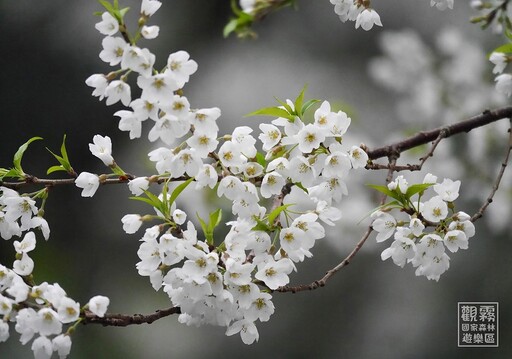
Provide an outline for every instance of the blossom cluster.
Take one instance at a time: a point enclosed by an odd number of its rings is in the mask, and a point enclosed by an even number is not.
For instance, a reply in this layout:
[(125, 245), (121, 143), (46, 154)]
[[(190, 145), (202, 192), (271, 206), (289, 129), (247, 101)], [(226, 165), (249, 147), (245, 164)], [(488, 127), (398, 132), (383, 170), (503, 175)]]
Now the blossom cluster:
[[(216, 246), (206, 240), (199, 239), (193, 222), (188, 221), (182, 233), (173, 224), (166, 232), (158, 225), (146, 229), (138, 254), (141, 261), (136, 265), (140, 275), (149, 277), (155, 290), (163, 288), (173, 303), (181, 308), (180, 322), (194, 325), (207, 324), (227, 327), (226, 335), (240, 332), (243, 342), (249, 344), (259, 339), (255, 321), (267, 321), (274, 310), (270, 292), (289, 283), (289, 276), (297, 263), (312, 255), (311, 251), (317, 240), (326, 236), (321, 221), (330, 226), (342, 216), (336, 205), (347, 192), (345, 181), (351, 169), (365, 167), (368, 158), (365, 152), (357, 146), (344, 147), (340, 142), (351, 121), (344, 112), (332, 112), (326, 100), (314, 113), (315, 123), (305, 125), (300, 118), (293, 119), (277, 118), (270, 124), (261, 124), (258, 138), (266, 153), (263, 165), (253, 160), (257, 155), (256, 140), (251, 134), (253, 129), (243, 126), (235, 129), (231, 135), (226, 136), (217, 153), (218, 160), (209, 163), (193, 162), (196, 146), (186, 149), (189, 162), (180, 159), (180, 152), (174, 156), (175, 149), (162, 147), (150, 153), (150, 158), (156, 161), (156, 169), (176, 179), (184, 174), (195, 178), (196, 189), (217, 187), (217, 195), (231, 201), (234, 220), (228, 223), (230, 230), (223, 242)], [(297, 194), (314, 205), (306, 211), (291, 210), (292, 204), (273, 206), (269, 212), (262, 202), (271, 197), (284, 196), (283, 189), (295, 187), (298, 183), (303, 189), (297, 189)], [(126, 233), (133, 233), (139, 229), (146, 216), (130, 214), (122, 218)], [(187, 216), (172, 203), (169, 221), (181, 227)], [(176, 157), (181, 165), (172, 164)], [(288, 100), (288, 107), (294, 104)]]
[(369, 6), (370, 1), (352, 0), (329, 0), (334, 6), (334, 11), (339, 17), (342, 22), (351, 21), (355, 21), (355, 27), (356, 29), (360, 27), (366, 31), (372, 29), (374, 25), (382, 26), (380, 16), (374, 9)]
[[(334, 6), (334, 11), (339, 17), (342, 22), (351, 21), (355, 21), (355, 27), (357, 30), (360, 26), (363, 30), (368, 31), (372, 29), (374, 25), (383, 27), (379, 13), (370, 6), (371, 0), (329, 0)], [(442, 11), (448, 9), (453, 9), (454, 0), (430, 0), (430, 5)], [(242, 0), (241, 3), (243, 9), (246, 1)], [(248, 10), (252, 10), (251, 6)]]
[[(404, 267), (406, 263), (411, 263), (416, 269), (415, 274), (419, 276), (424, 275), (430, 280), (438, 281), (440, 277), (450, 266), (449, 257), (446, 250), (453, 253), (459, 250), (468, 248), (468, 239), (475, 235), (475, 228), (469, 215), (463, 212), (455, 212), (453, 203), (459, 195), (460, 181), (454, 181), (450, 179), (445, 179), (440, 183), (436, 182), (438, 178), (428, 173), (424, 178), (423, 185), (412, 187), (403, 176), (399, 176), (388, 185), (388, 189), (403, 200), (399, 205), (395, 202), (376, 211), (372, 215), (372, 228), (379, 233), (376, 238), (377, 242), (382, 242), (393, 236), (394, 240), (389, 248), (385, 249), (381, 255), (382, 261), (391, 258), (396, 265)], [(422, 197), (431, 188), (436, 194), (426, 201), (422, 201)], [(390, 213), (394, 209), (398, 209), (399, 213), (394, 215)], [(407, 213), (407, 218), (399, 218), (401, 213)]]
[[(312, 255), (311, 251), (317, 240), (326, 236), (322, 223), (333, 225), (342, 215), (337, 205), (348, 192), (345, 182), (352, 168), (365, 168), (368, 157), (362, 148), (345, 144), (344, 136), (352, 120), (343, 111), (332, 111), (329, 102), (324, 101), (314, 113), (312, 123), (304, 123), (304, 113), (315, 101), (303, 103), (304, 90), (295, 102), (288, 100), (270, 112), (279, 116), (270, 123), (260, 124), (257, 138), (249, 126), (238, 126), (232, 133), (220, 136), (217, 120), (222, 114), (219, 108), (192, 109), (183, 92), (183, 87), (198, 67), (184, 50), (171, 54), (163, 72), (154, 70), (155, 56), (120, 37), (112, 37), (118, 30), (116, 18), (106, 12), (96, 27), (105, 37), (100, 58), (112, 65), (120, 65), (119, 73), (138, 73), (137, 84), (142, 91), (140, 98), (132, 101), (127, 76), (115, 81), (108, 75), (95, 74), (85, 82), (96, 89), (92, 95), (107, 99), (107, 106), (119, 100), (133, 110), (120, 110), (114, 114), (120, 117), (119, 129), (130, 132), (131, 140), (141, 136), (141, 123), (149, 118), (155, 123), (148, 136), (150, 141), (160, 140), (165, 144), (147, 154), (155, 164), (157, 176), (131, 178), (128, 185), (134, 196), (147, 196), (143, 200), (154, 207), (156, 215), (127, 214), (121, 219), (126, 233), (136, 233), (145, 221), (156, 219), (162, 222), (145, 230), (138, 253), (140, 260), (136, 266), (140, 275), (149, 277), (154, 290), (164, 289), (173, 304), (180, 307), (179, 321), (191, 325), (208, 324), (227, 327), (226, 335), (240, 333), (244, 343), (253, 343), (259, 337), (255, 322), (268, 320), (274, 311), (271, 292), (289, 283), (289, 276), (299, 262)], [(199, 236), (194, 224), (177, 205), (178, 195), (193, 181), (196, 190), (216, 188), (217, 197), (230, 200), (233, 220), (228, 223), (230, 231), (221, 243), (215, 243), (213, 232), (221, 212), (211, 213), (209, 225), (200, 218), (204, 239)], [(110, 137), (96, 135), (90, 145), (91, 152), (111, 168), (115, 168)], [(82, 196), (93, 196), (100, 182), (97, 175), (82, 172), (75, 183), (83, 189)], [(158, 197), (148, 192), (150, 183), (165, 178), (165, 185)], [(291, 191), (299, 201), (310, 203), (307, 209), (284, 201)], [(152, 15), (144, 6), (161, 4), (157, 1), (142, 1), (142, 17)], [(171, 192), (170, 183), (186, 180)]]
[[(57, 352), (60, 357), (64, 358), (69, 354), (71, 347), (70, 331), (63, 333), (63, 325), (79, 321), (80, 309), (79, 303), (68, 297), (66, 293), (57, 283), (53, 284), (43, 283), (35, 285), (31, 279), (34, 268), (34, 262), (28, 254), (36, 248), (36, 235), (33, 229), (39, 229), (45, 240), (49, 240), (50, 230), (47, 222), (42, 216), (42, 212), (37, 208), (35, 200), (36, 196), (20, 195), (17, 191), (4, 187), (0, 187), (0, 236), (5, 240), (9, 240), (14, 237), (21, 239), (12, 241), (17, 255), (11, 269), (0, 264), (0, 343), (5, 341), (10, 337), (9, 322), (16, 323), (14, 328), (20, 335), (20, 341), (24, 346), (36, 336), (31, 347), (36, 358), (50, 358), (53, 352)], [(99, 316), (103, 316), (107, 308), (109, 301), (107, 297), (97, 296), (91, 299), (85, 308)]]

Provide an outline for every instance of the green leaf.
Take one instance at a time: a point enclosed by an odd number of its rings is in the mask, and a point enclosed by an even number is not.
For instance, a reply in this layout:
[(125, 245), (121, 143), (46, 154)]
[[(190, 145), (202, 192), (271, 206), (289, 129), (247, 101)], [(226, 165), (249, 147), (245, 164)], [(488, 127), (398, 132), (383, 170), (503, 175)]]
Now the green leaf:
[(512, 43), (508, 43), (498, 47), (499, 48), (494, 49), (493, 52), (504, 53), (512, 53)]
[(288, 103), (284, 101), (282, 101), (276, 97), (274, 97), (276, 101), (280, 103), (290, 115), (295, 115), (296, 113)]
[(267, 163), (265, 157), (266, 156), (259, 152), (257, 152), (256, 157), (256, 162), (261, 165), (261, 166), (265, 168), (267, 165)]
[(301, 110), (301, 115), (303, 115), (310, 107), (319, 102), (321, 101), (317, 99), (312, 99), (310, 100), (309, 100), (305, 103), (302, 106)]
[(0, 170), (0, 180), (2, 180), (5, 178), (18, 178), (22, 179), (24, 178), (24, 174), (18, 170), (14, 168), (9, 169), (9, 170), (3, 168), (1, 169)]
[(426, 183), (422, 184), (417, 184), (409, 186), (406, 192), (406, 197), (410, 199), (414, 194), (421, 192), (434, 185), (434, 183)]
[(66, 139), (66, 135), (63, 136), (63, 141), (60, 149), (61, 151), (61, 156), (58, 155), (51, 151), (50, 149), (46, 148), (57, 160), (60, 164), (60, 166), (54, 166), (50, 167), (47, 171), (47, 174), (49, 174), (56, 171), (65, 171), (69, 173), (73, 172), (68, 156), (65, 143)]
[(288, 112), (286, 110), (279, 107), (266, 107), (268, 108), (263, 108), (255, 111), (244, 116), (245, 117), (260, 115), (266, 116), (281, 117), (293, 120), (295, 117)]
[(114, 7), (107, 1), (105, 0), (98, 0), (98, 1), (112, 16), (115, 11)]
[(253, 231), (261, 231), (270, 232), (271, 230), (267, 223), (256, 217), (254, 217), (254, 218), (257, 223), (258, 224), (251, 229)]
[(133, 197), (129, 197), (129, 199), (134, 200), (140, 201), (148, 204), (153, 207), (155, 207), (154, 204), (154, 203), (151, 199), (143, 197), (131, 196)]
[(402, 202), (403, 198), (400, 195), (394, 191), (388, 190), (390, 189), (386, 186), (382, 185), (378, 185), (368, 184), (368, 186), (382, 193), (399, 201), (400, 202)]
[(301, 110), (303, 105), (304, 95), (307, 88), (307, 84), (305, 84), (299, 95), (295, 100), (294, 105), (296, 111), (301, 111), (298, 114), (299, 117), (302, 117), (303, 113)]
[(14, 167), (23, 174), (24, 173), (21, 166), (21, 161), (24, 154), (30, 144), (31, 143), (37, 140), (42, 140), (42, 138), (40, 137), (33, 137), (30, 139), (25, 143), (21, 146), (20, 146), (18, 150), (15, 154), (13, 160)]
[(208, 228), (211, 232), (213, 235), (213, 230), (220, 224), (222, 217), (222, 211), (220, 208), (210, 213), (209, 217), (210, 221), (208, 225)]
[(205, 238), (208, 244), (210, 244), (209, 241), (213, 240), (213, 238), (209, 239), (208, 232), (208, 226), (205, 221), (201, 218), (197, 212), (196, 211), (196, 215), (200, 223), (202, 229), (205, 236)]
[(270, 226), (272, 226), (276, 218), (284, 211), (289, 207), (295, 204), (287, 204), (278, 207), (271, 212), (268, 216), (268, 222)]
[(182, 183), (174, 189), (169, 200), (169, 206), (172, 205), (172, 204), (185, 189), (194, 179), (194, 177), (193, 177)]
[(55, 165), (48, 168), (48, 169), (46, 173), (49, 174), (54, 173), (52, 172), (63, 171), (68, 171), (61, 165)]
[(227, 38), (231, 33), (235, 31), (238, 25), (238, 19), (234, 18), (235, 19), (231, 19), (225, 26), (223, 30), (223, 34), (224, 38)]
[(119, 13), (122, 19), (123, 19), (126, 14), (130, 9), (130, 7), (126, 7), (124, 8), (119, 10)]

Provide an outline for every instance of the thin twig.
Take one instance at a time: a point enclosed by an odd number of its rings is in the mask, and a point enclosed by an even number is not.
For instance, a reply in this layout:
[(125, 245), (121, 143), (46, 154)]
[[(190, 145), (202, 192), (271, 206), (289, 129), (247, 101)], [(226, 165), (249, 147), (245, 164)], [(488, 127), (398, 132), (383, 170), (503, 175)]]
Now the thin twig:
[[(276, 292), (290, 292), (294, 293), (309, 290), (313, 290), (325, 286), (327, 281), (345, 266), (347, 266), (356, 255), (369, 237), (373, 229), (370, 225), (364, 234), (353, 249), (349, 255), (333, 268), (327, 271), (324, 277), (309, 284), (305, 284), (293, 286), (284, 286), (277, 289)], [(393, 151), (389, 158), (389, 168), (385, 183), (391, 182), (395, 169), (396, 162), (399, 156), (398, 151)], [(380, 204), (384, 204), (387, 196), (383, 195)]]
[(118, 314), (114, 314), (108, 313), (103, 316), (105, 317), (99, 317), (95, 315), (90, 311), (86, 311), (84, 315), (83, 324), (100, 324), (104, 326), (112, 326), (125, 327), (131, 325), (150, 324), (159, 319), (175, 314), (180, 314), (181, 312), (180, 307), (169, 307), (171, 308), (161, 309), (153, 313), (147, 315), (137, 314), (132, 315)]
[(502, 163), (501, 162), (501, 167), (491, 191), (488, 197), (484, 203), (476, 213), (471, 217), (471, 223), (476, 221), (483, 216), (484, 213), (487, 208), (492, 202), (493, 198), (499, 187), (501, 181), (506, 169), (512, 149), (512, 119), (511, 121), (511, 126), (509, 129), (509, 133), (508, 146), (505, 157)]

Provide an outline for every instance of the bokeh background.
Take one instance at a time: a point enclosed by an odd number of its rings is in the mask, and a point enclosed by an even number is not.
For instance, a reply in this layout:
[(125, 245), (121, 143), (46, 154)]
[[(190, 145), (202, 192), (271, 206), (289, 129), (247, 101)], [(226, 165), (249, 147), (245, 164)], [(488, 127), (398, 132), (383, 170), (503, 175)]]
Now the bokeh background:
[[(437, 283), (415, 276), (411, 266), (402, 269), (379, 258), (384, 247), (371, 237), (351, 265), (334, 277), (326, 287), (313, 292), (274, 294), (276, 311), (269, 322), (259, 324), (260, 342), (246, 347), (238, 336), (226, 337), (222, 328), (183, 326), (172, 316), (149, 325), (124, 328), (79, 327), (73, 337), (72, 358), (265, 358), (512, 358), (512, 315), (510, 203), (507, 193), (501, 193), (499, 209), (477, 223), (477, 235), (471, 239), (469, 249), (452, 255), (451, 267)], [(373, 1), (385, 26), (368, 32), (354, 30), (354, 23), (341, 24), (328, 1), (298, 1), (298, 11), (287, 9), (273, 15), (256, 27), (259, 37), (254, 42), (222, 37), (222, 30), (229, 17), (229, 0), (167, 0), (151, 22), (160, 26), (159, 39), (143, 43), (157, 55), (157, 63), (163, 64), (170, 52), (186, 49), (200, 66), (185, 90), (193, 108), (220, 106), (223, 115), (218, 123), (226, 133), (241, 124), (255, 126), (263, 119), (247, 119), (242, 116), (261, 107), (273, 105), (273, 96), (292, 99), (307, 82), (309, 98), (326, 99), (352, 114), (351, 141), (377, 147), (415, 130), (437, 127), (439, 118), (414, 122), (407, 129), (398, 118), (395, 105), (400, 97), (370, 79), (367, 61), (381, 55), (379, 40), (384, 30), (416, 29), (427, 45), (434, 45), (436, 36), (448, 26), (456, 27), (488, 53), (501, 41), (467, 22), (472, 13), (465, 1), (456, 1), (455, 10), (442, 12), (429, 8), (429, 0), (401, 0)], [(99, 19), (91, 14), (102, 9), (95, 1), (54, 1), (0, 0), (0, 105), (2, 116), (0, 151), (0, 167), (8, 167), (18, 146), (34, 135), (45, 139), (32, 144), (24, 156), (24, 170), (42, 178), (53, 161), (45, 147), (58, 151), (64, 134), (72, 163), (77, 171), (104, 172), (103, 164), (89, 153), (88, 144), (96, 133), (112, 137), (115, 157), (122, 168), (139, 176), (155, 172), (145, 155), (159, 144), (151, 144), (144, 138), (130, 141), (126, 133), (119, 132), (114, 114), (122, 105), (107, 107), (94, 98), (84, 81), (90, 74), (109, 71), (98, 57), (102, 37), (93, 27)], [(52, 231), (49, 242), (40, 241), (34, 254), (36, 280), (61, 283), (71, 297), (83, 303), (98, 293), (111, 297), (110, 312), (147, 313), (170, 305), (165, 293), (155, 293), (146, 278), (139, 277), (136, 270), (138, 235), (128, 236), (122, 230), (120, 219), (124, 214), (145, 211), (144, 206), (128, 200), (129, 192), (125, 185), (100, 188), (93, 199), (82, 198), (77, 188), (54, 188), (47, 203), (46, 216)], [(296, 284), (312, 281), (345, 258), (368, 224), (360, 221), (376, 202), (365, 183), (381, 183), (386, 174), (362, 172), (349, 186), (350, 195), (342, 205), (343, 223), (330, 231), (329, 237), (314, 248), (314, 257), (303, 262), (291, 281)], [(500, 304), (500, 348), (457, 348), (457, 305), (458, 301), (494, 301)], [(444, 171), (436, 175), (463, 179), (461, 207), (472, 214), (486, 196), (490, 187), (463, 187), (481, 167), (497, 172), (494, 157), (468, 163), (463, 140), (457, 156), (445, 149), (435, 159)], [(31, 358), (30, 345), (22, 347), (13, 328), (9, 342), (0, 344), (0, 358)], [(0, 242), (0, 264), (12, 265), (14, 251), (10, 241)], [(139, 1), (121, 1), (132, 8), (132, 20), (140, 7)], [(495, 131), (496, 147), (505, 138)], [(188, 205), (202, 199), (189, 194)], [(486, 69), (489, 79), (492, 66), (489, 62)]]

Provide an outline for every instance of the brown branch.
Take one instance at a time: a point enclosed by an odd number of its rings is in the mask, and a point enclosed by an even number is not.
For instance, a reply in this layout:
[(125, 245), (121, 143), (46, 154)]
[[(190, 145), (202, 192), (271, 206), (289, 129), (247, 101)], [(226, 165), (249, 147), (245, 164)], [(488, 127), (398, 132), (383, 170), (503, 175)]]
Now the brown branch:
[(397, 150), (400, 153), (405, 151), (436, 140), (442, 132), (445, 132), (444, 139), (463, 132), (468, 132), (476, 128), (484, 126), (502, 119), (512, 117), (512, 107), (505, 107), (493, 110), (487, 110), (482, 113), (467, 120), (463, 121), (447, 126), (437, 128), (433, 130), (420, 132), (408, 138), (392, 144), (371, 150), (366, 151), (370, 159), (372, 160), (388, 156)]
[(373, 230), (370, 226), (366, 232), (356, 245), (352, 251), (345, 259), (332, 269), (328, 270), (324, 276), (320, 279), (313, 282), (309, 284), (305, 284), (294, 286), (282, 286), (275, 290), (277, 292), (290, 292), (294, 293), (302, 291), (311, 290), (317, 289), (326, 285), (326, 282), (340, 270), (344, 267), (348, 265), (356, 254), (358, 253)]
[(153, 313), (145, 315), (139, 314), (130, 315), (120, 314), (114, 314), (108, 313), (103, 317), (98, 317), (89, 311), (85, 311), (82, 323), (85, 324), (100, 324), (103, 326), (112, 326), (125, 327), (131, 325), (150, 324), (162, 318), (175, 314), (180, 314), (181, 312), (180, 307), (169, 307), (171, 308), (161, 309)]
[(506, 151), (505, 157), (502, 163), (501, 162), (501, 167), (494, 184), (490, 194), (484, 203), (476, 213), (471, 217), (471, 223), (476, 221), (483, 216), (484, 213), (487, 208), (492, 202), (494, 196), (498, 189), (508, 163), (511, 151), (512, 151), (512, 118), (511, 120), (511, 126), (508, 131), (509, 132), (508, 147)]

